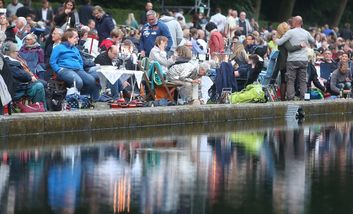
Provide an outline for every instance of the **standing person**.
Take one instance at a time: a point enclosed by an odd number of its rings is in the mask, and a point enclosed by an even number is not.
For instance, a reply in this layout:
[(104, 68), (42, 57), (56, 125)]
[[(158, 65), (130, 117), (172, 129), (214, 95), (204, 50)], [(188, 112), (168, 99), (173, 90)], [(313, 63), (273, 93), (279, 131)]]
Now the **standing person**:
[(16, 12), (16, 16), (18, 17), (22, 16), (23, 17), (27, 17), (33, 14), (35, 14), (31, 7), (30, 2), (30, 0), (24, 0), (23, 3), (23, 7), (18, 8), (18, 10)]
[[(290, 50), (292, 45), (289, 41), (286, 41), (285, 43), (279, 46), (278, 47), (279, 54), (277, 60), (275, 68), (273, 74), (273, 78), (271, 79), (275, 80), (277, 77), (278, 73), (280, 73), (280, 78), (281, 82), (280, 86), (281, 98), (282, 101), (285, 101), (286, 93), (286, 76), (285, 78), (286, 70), (286, 65), (288, 54), (289, 51), (293, 51), (301, 49), (301, 45), (297, 46), (293, 46), (296, 48), (294, 50)], [(277, 30), (277, 38), (281, 38), (290, 28), (289, 24), (287, 22), (283, 22), (278, 25)]]
[[(287, 65), (286, 79), (287, 81), (287, 100), (293, 100), (295, 96), (295, 82), (297, 81), (300, 91), (300, 98), (302, 101), (307, 90), (306, 79), (308, 60), (308, 55), (306, 49), (301, 49), (290, 53), (289, 51), (286, 65)], [(277, 45), (281, 45), (288, 41), (293, 45), (299, 45), (303, 43), (314, 43), (315, 41), (309, 32), (303, 29), (302, 26), (303, 22), (301, 16), (295, 16), (292, 21), (293, 29), (288, 30), (283, 36), (283, 37), (275, 41)]]
[(224, 33), (225, 26), (227, 22), (227, 18), (220, 12), (222, 12), (220, 8), (217, 8), (216, 10), (216, 14), (212, 16), (211, 15), (210, 22), (211, 22), (215, 23), (219, 32), (222, 33)]
[(206, 29), (210, 34), (210, 38), (208, 42), (208, 46), (210, 50), (210, 53), (208, 54), (212, 55), (216, 52), (219, 53), (223, 53), (224, 51), (224, 41), (222, 35), (218, 30), (216, 24), (212, 22), (210, 22), (206, 25)]
[(23, 7), (23, 4), (18, 2), (18, 0), (12, 0), (11, 3), (10, 2), (7, 6), (7, 17), (13, 17), (11, 16), (16, 15), (17, 10), (22, 7)]
[(167, 37), (168, 41), (168, 44), (165, 51), (169, 51), (171, 49), (173, 41), (168, 28), (166, 25), (157, 19), (157, 15), (155, 11), (151, 10), (146, 13), (147, 19), (147, 23), (143, 27), (141, 31), (140, 44), (140, 52), (142, 57), (147, 56), (149, 56), (150, 52), (154, 45), (156, 40), (157, 36), (163, 36)]
[(153, 4), (149, 1), (147, 1), (145, 6), (145, 10), (143, 12), (140, 17), (140, 23), (141, 25), (145, 25), (147, 22), (147, 18), (146, 14), (149, 10), (153, 10)]
[(79, 12), (79, 17), (80, 21), (83, 25), (87, 25), (89, 20), (94, 18), (92, 14), (93, 12), (93, 8), (91, 4), (91, 0), (84, 0), (84, 4), (80, 7)]
[(237, 24), (239, 28), (239, 30), (238, 34), (240, 35), (244, 35), (246, 36), (250, 34), (253, 30), (250, 23), (248, 19), (246, 19), (246, 13), (243, 11), (241, 11), (239, 15), (238, 23)]
[(64, 81), (69, 87), (73, 87), (76, 82), (76, 88), (83, 94), (90, 94), (93, 100), (97, 100), (99, 96), (99, 88), (94, 77), (83, 69), (83, 60), (76, 46), (78, 42), (79, 38), (77, 31), (71, 28), (65, 32), (61, 43), (54, 48), (53, 49), (50, 59), (50, 65), (52, 69), (56, 72), (58, 78)]
[(104, 39), (108, 38), (112, 30), (114, 29), (115, 25), (111, 16), (105, 13), (105, 11), (99, 6), (95, 6), (93, 9), (93, 14), (96, 20), (96, 29), (98, 33), (99, 40), (100, 44)]
[(225, 34), (227, 38), (233, 38), (235, 31), (237, 30), (238, 14), (237, 10), (229, 9), (228, 13), (227, 20), (225, 28), (225, 30), (224, 34)]
[(68, 29), (69, 28), (78, 28), (80, 24), (79, 16), (78, 13), (75, 8), (75, 1), (73, 0), (66, 0), (64, 3), (64, 5), (55, 17), (54, 19), (55, 25), (60, 27), (64, 30)]
[(125, 25), (126, 25), (135, 29), (139, 29), (137, 28), (139, 27), (134, 15), (134, 13), (129, 13), (128, 16), (127, 20), (125, 21)]
[(50, 5), (48, 0), (42, 0), (42, 5), (41, 9), (37, 10), (36, 17), (36, 21), (41, 21), (45, 22), (46, 26), (49, 27), (50, 27), (53, 20), (54, 14), (54, 13)]
[(183, 38), (183, 32), (181, 27), (177, 20), (173, 17), (171, 16), (167, 13), (163, 13), (160, 19), (160, 21), (166, 24), (168, 28), (172, 38), (173, 42), (173, 44), (170, 50), (169, 56), (173, 54), (171, 53), (174, 53), (177, 47), (180, 43)]

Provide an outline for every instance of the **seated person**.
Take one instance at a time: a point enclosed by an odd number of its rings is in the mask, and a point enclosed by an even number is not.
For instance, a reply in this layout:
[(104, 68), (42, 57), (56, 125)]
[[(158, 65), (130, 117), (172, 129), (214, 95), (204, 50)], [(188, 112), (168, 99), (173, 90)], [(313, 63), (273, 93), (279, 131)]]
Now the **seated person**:
[(91, 54), (93, 57), (97, 57), (99, 55), (99, 51), (98, 44), (99, 43), (98, 36), (98, 32), (95, 30), (90, 30), (88, 32), (86, 40), (83, 45), (84, 50), (88, 52), (87, 53)]
[(137, 56), (134, 52), (134, 49), (135, 47), (132, 41), (128, 39), (125, 39), (121, 44), (121, 52), (120, 59), (118, 63), (118, 66), (124, 64), (125, 69), (130, 70), (137, 70)]
[(315, 87), (319, 89), (324, 93), (326, 90), (325, 86), (322, 85), (319, 80), (318, 77), (317, 71), (314, 64), (315, 62), (315, 54), (313, 50), (311, 49), (309, 49), (308, 55), (309, 61), (307, 69), (307, 88), (311, 88), (311, 84), (313, 83)]
[(341, 60), (337, 69), (332, 73), (330, 83), (330, 93), (333, 95), (340, 95), (341, 90), (343, 93), (342, 95), (350, 93), (351, 89), (351, 86), (352, 76), (348, 62), (349, 58), (347, 53), (345, 53), (341, 56)]
[[(201, 82), (200, 77), (204, 76), (211, 66), (206, 62), (204, 62), (199, 65), (185, 60), (186, 59), (191, 59), (192, 55), (192, 51), (184, 46), (182, 46), (177, 48), (177, 53), (179, 54), (177, 58), (176, 63), (170, 67), (168, 72), (166, 74), (166, 78), (169, 82), (181, 85), (183, 86), (178, 87), (179, 94), (182, 100), (186, 101), (189, 104), (192, 100), (192, 92), (193, 84), (200, 84)], [(180, 63), (178, 63), (179, 61), (180, 59)]]
[(320, 61), (320, 67), (321, 77), (326, 77), (328, 80), (329, 75), (332, 74), (333, 71), (337, 69), (337, 63), (333, 60), (332, 56), (332, 52), (330, 50), (326, 50), (323, 52), (323, 56)]
[(37, 75), (40, 79), (44, 79), (44, 71), (45, 73), (44, 64), (44, 54), (43, 50), (40, 46), (40, 45), (37, 41), (37, 36), (34, 34), (28, 34), (25, 38), (22, 46), (19, 52), (20, 57), (25, 60), (29, 68), (33, 74)]
[(53, 48), (51, 57), (50, 58), (50, 65), (51, 67), (57, 75), (58, 79), (62, 80), (66, 83), (68, 87), (73, 87), (75, 82), (78, 90), (83, 94), (89, 94), (94, 101), (98, 99), (99, 95), (99, 86), (96, 82), (95, 78), (91, 75), (84, 71), (83, 65), (83, 61), (79, 51), (75, 46), (77, 43), (79, 38), (76, 30), (71, 28), (65, 32), (61, 43)]
[(257, 55), (253, 54), (249, 56), (249, 64), (243, 64), (239, 66), (239, 67), (235, 69), (234, 74), (237, 79), (238, 91), (240, 91), (245, 88), (248, 84), (250, 84), (254, 83), (257, 79), (263, 67), (263, 59)]
[(110, 33), (110, 37), (103, 40), (99, 46), (99, 47), (101, 50), (102, 51), (106, 51), (112, 45), (118, 45), (122, 40), (124, 36), (124, 34), (122, 30), (116, 27)]
[[(112, 66), (114, 62), (118, 60), (118, 53), (119, 55), (118, 47), (115, 45), (113, 45), (109, 47), (108, 50), (103, 52), (96, 57), (94, 61), (96, 64), (103, 65), (108, 65)], [(119, 80), (112, 84), (108, 81), (105, 82), (107, 82), (106, 85), (106, 87), (110, 89), (112, 98), (114, 99), (118, 99), (120, 96), (120, 91), (122, 91), (128, 84), (128, 83), (124, 81), (124, 84)], [(106, 81), (101, 81), (102, 83)]]
[(166, 73), (168, 69), (167, 68), (174, 63), (174, 60), (171, 58), (168, 59), (167, 57), (167, 53), (165, 50), (167, 46), (168, 42), (168, 38), (164, 36), (157, 36), (156, 40), (155, 41), (155, 46), (151, 49), (149, 57), (151, 61), (155, 61), (159, 63), (164, 73)]
[(14, 102), (20, 100), (22, 97), (27, 96), (31, 99), (32, 102), (42, 102), (46, 108), (45, 92), (43, 83), (37, 80), (37, 79), (31, 71), (19, 61), (17, 45), (9, 40), (8, 42), (4, 43), (2, 47), (2, 51), (4, 55), (4, 60), (7, 64), (12, 75), (14, 80), (14, 88), (15, 94), (13, 98)]

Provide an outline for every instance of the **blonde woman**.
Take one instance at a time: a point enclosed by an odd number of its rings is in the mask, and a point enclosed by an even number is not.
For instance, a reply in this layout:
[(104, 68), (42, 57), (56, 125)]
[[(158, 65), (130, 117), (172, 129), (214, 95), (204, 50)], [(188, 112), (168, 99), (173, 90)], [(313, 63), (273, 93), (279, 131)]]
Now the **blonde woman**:
[(233, 45), (233, 55), (231, 57), (232, 64), (235, 64), (235, 62), (238, 66), (249, 63), (248, 62), (248, 56), (245, 50), (245, 49), (244, 45), (240, 42), (235, 42)]
[[(277, 78), (279, 71), (281, 75), (280, 93), (281, 91), (281, 100), (283, 101), (285, 100), (286, 90), (286, 80), (285, 76), (286, 70), (286, 65), (288, 54), (288, 52), (292, 52), (300, 49), (305, 45), (292, 46), (289, 41), (288, 41), (283, 44), (284, 45), (279, 45), (278, 48), (279, 53), (276, 64), (273, 74), (273, 79)], [(278, 25), (277, 30), (277, 38), (281, 38), (290, 28), (290, 26), (287, 22), (283, 22)]]
[(135, 29), (138, 29), (138, 24), (135, 18), (133, 13), (129, 13), (128, 16), (127, 20), (125, 21), (125, 25), (126, 25)]

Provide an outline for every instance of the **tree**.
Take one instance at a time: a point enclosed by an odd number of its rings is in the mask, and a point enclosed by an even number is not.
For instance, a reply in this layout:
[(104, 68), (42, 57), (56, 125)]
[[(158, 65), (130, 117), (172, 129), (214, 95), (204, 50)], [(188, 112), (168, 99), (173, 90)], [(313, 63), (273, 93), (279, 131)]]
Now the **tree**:
[(279, 13), (278, 20), (279, 21), (285, 21), (291, 17), (292, 17), (292, 15), (294, 7), (296, 0), (282, 0), (280, 3)]
[(254, 0), (254, 6), (253, 10), (254, 12), (254, 16), (255, 20), (258, 20), (260, 15), (261, 7), (262, 0)]
[(345, 9), (347, 5), (348, 0), (339, 0), (339, 5), (337, 10), (334, 14), (332, 24), (333, 27), (337, 27), (338, 26), (340, 22)]

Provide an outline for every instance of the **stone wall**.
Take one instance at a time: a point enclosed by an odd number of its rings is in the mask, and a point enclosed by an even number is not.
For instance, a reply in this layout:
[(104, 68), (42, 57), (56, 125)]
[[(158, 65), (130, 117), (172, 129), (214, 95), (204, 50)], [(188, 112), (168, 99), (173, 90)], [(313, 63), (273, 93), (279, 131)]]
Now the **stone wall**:
[(55, 112), (24, 114), (16, 114), (9, 116), (0, 116), (0, 136), (7, 136), (35, 134), (81, 131), (126, 128), (161, 126), (183, 124), (208, 123), (218, 122), (252, 120), (270, 120), (283, 121), (287, 117), (294, 117), (294, 113), (289, 110), (299, 106), (304, 110), (306, 118), (315, 117), (324, 117), (325, 115), (340, 114), (353, 114), (353, 99), (340, 99), (338, 100), (329, 100), (304, 102), (285, 102), (265, 103), (234, 105), (228, 104), (212, 105), (190, 106), (177, 106), (142, 108), (99, 110), (85, 110), (69, 112)]

